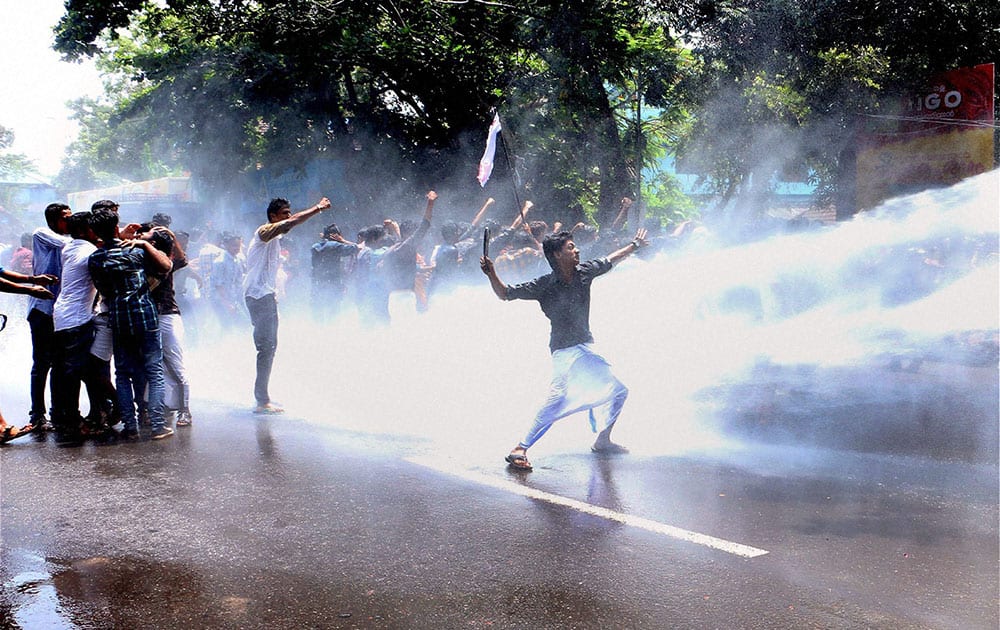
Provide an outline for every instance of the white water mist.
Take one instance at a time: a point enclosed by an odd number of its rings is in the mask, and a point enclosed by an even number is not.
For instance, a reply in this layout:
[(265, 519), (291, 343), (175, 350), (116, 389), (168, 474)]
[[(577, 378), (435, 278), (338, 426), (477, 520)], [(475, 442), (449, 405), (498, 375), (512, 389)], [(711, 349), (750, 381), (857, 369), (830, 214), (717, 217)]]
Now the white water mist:
[[(918, 375), (934, 362), (960, 366), (969, 362), (965, 332), (978, 331), (988, 354), (999, 324), (997, 243), (1000, 170), (954, 186), (897, 199), (850, 222), (738, 246), (712, 247), (707, 239), (647, 260), (629, 259), (593, 284), (591, 325), (599, 349), (631, 392), (615, 436), (641, 456), (717, 448), (732, 439), (725, 429), (728, 400), (718, 393), (721, 387), (755, 396), (763, 373), (783, 372), (784, 388), (793, 391), (778, 402), (794, 406), (795, 397), (849, 402), (859, 392), (870, 399), (881, 395), (877, 383), (848, 381), (878, 378), (896, 361), (918, 373), (898, 398), (932, 385)], [(428, 447), (487, 461), (510, 448), (523, 434), (544, 397), (549, 379), (548, 323), (535, 303), (497, 301), (484, 278), (481, 285), (461, 288), (436, 300), (428, 313), (416, 314), (412, 295), (393, 294), (391, 327), (366, 329), (352, 312), (321, 325), (291, 303), (280, 303), (281, 325), (270, 394), (288, 408), (288, 416), (351, 431), (425, 441)], [(255, 354), (249, 327), (229, 336), (205, 337), (186, 352), (196, 418), (199, 405), (250, 412)], [(14, 325), (4, 333), (0, 385), (10, 391), (27, 387), (31, 353), (25, 327)], [(583, 452), (592, 437), (584, 415), (562, 419), (532, 452)], [(968, 396), (984, 396), (974, 409), (995, 409), (995, 388), (966, 383)], [(960, 369), (948, 378), (967, 378)], [(814, 369), (829, 370), (816, 379)], [(788, 374), (805, 376), (791, 383)]]
[[(630, 259), (594, 283), (591, 322), (597, 344), (631, 392), (616, 435), (640, 454), (675, 453), (723, 444), (716, 420), (719, 402), (705, 394), (721, 384), (750, 383), (760, 365), (831, 368), (884, 363), (950, 334), (973, 330), (996, 331), (998, 319), (997, 217), (998, 171), (949, 188), (900, 198), (850, 222), (813, 231), (779, 236), (746, 245), (714, 248), (705, 243), (645, 261)], [(283, 303), (278, 355), (272, 380), (272, 396), (309, 421), (369, 433), (411, 436), (452, 451), (502, 453), (520, 438), (545, 394), (549, 376), (548, 323), (535, 303), (497, 301), (484, 280), (481, 286), (464, 287), (436, 301), (429, 313), (415, 314), (412, 296), (394, 293), (390, 328), (367, 330), (351, 314), (321, 325)], [(196, 395), (249, 409), (254, 351), (248, 332), (192, 351), (189, 358)], [(591, 438), (583, 415), (560, 421), (535, 451), (580, 450)], [(914, 265), (933, 265), (931, 247), (947, 245), (959, 253), (931, 271), (939, 274), (920, 297), (896, 294), (913, 289)], [(963, 243), (987, 244), (972, 262)]]

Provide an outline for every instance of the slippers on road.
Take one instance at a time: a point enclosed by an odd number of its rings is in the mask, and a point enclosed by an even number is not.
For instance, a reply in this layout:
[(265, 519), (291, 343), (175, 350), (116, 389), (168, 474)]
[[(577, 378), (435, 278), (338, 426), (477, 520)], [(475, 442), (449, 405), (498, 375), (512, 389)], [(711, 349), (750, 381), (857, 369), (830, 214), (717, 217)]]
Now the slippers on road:
[(13, 426), (8, 425), (0, 435), (0, 444), (4, 444), (19, 437), (32, 433), (33, 426), (29, 425), (25, 427), (18, 428)]
[(509, 464), (509, 468), (520, 471), (531, 471), (532, 467), (529, 461), (525, 455), (511, 453), (505, 457), (505, 461)]
[(596, 445), (591, 447), (591, 451), (596, 454), (607, 455), (629, 454), (629, 449), (621, 445), (614, 443), (608, 443), (610, 444), (598, 446)]

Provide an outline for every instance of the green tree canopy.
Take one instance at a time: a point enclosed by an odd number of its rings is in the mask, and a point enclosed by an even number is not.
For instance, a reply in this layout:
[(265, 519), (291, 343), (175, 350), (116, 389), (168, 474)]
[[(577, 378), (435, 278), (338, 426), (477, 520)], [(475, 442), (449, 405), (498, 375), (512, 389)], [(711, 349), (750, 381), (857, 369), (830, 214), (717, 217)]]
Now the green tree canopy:
[[(1000, 47), (1000, 9), (993, 3), (950, 0), (918, 3), (848, 0), (563, 0), (527, 0), (518, 3), (490, 0), (172, 0), (155, 3), (132, 0), (66, 0), (66, 12), (56, 30), (56, 48), (68, 56), (95, 55), (112, 77), (108, 104), (78, 103), (78, 116), (85, 129), (66, 167), (66, 180), (112, 173), (129, 178), (189, 170), (209, 185), (224, 189), (236, 174), (260, 168), (296, 169), (323, 155), (342, 159), (361, 203), (376, 204), (389, 186), (371, 184), (373, 173), (390, 172), (418, 187), (462, 181), (469, 188), (492, 109), (500, 110), (514, 173), (500, 157), (497, 178), (514, 177), (524, 195), (542, 208), (574, 208), (605, 222), (616, 213), (620, 197), (635, 194), (636, 171), (671, 153), (725, 199), (740, 197), (752, 202), (766, 193), (777, 174), (809, 172), (823, 190), (834, 191), (851, 168), (849, 152), (861, 116), (878, 111), (880, 96), (918, 83), (937, 70), (989, 61)], [(635, 121), (637, 104), (654, 113)]]

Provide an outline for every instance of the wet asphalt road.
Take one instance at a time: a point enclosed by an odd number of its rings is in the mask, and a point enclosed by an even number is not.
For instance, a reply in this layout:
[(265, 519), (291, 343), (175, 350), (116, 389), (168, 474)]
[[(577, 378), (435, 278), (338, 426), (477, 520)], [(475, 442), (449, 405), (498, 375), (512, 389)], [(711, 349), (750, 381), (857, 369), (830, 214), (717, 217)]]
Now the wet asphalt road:
[[(998, 466), (767, 446), (705, 456), (600, 458), (584, 452), (545, 456), (528, 477), (507, 472), (497, 461), (455, 461), (417, 441), (346, 433), (290, 417), (259, 418), (242, 409), (201, 406), (194, 426), (165, 441), (66, 447), (28, 437), (1, 448), (1, 628), (485, 628), (996, 628), (998, 624)], [(747, 558), (509, 491), (514, 485), (763, 549), (767, 554)]]

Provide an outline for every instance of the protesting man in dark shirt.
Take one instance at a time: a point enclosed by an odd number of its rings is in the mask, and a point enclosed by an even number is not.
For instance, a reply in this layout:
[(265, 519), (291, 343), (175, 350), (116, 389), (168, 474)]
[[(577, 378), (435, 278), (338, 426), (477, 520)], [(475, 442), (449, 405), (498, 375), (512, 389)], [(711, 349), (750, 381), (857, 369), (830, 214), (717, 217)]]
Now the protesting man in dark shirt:
[(577, 412), (588, 410), (592, 429), (599, 433), (591, 450), (598, 453), (625, 453), (627, 449), (610, 441), (610, 434), (627, 397), (629, 391), (612, 373), (606, 360), (591, 349), (593, 338), (589, 328), (590, 292), (592, 282), (646, 243), (644, 229), (640, 229), (631, 243), (603, 258), (580, 263), (579, 252), (569, 232), (564, 231), (545, 236), (542, 244), (544, 254), (552, 269), (551, 273), (528, 282), (512, 286), (504, 284), (498, 276), (491, 259), (486, 256), (481, 257), (481, 268), (489, 278), (494, 293), (502, 300), (524, 299), (538, 301), (543, 312), (551, 323), (550, 349), (552, 353), (554, 372), (547, 400), (538, 413), (525, 438), (519, 442), (506, 458), (511, 468), (526, 471), (533, 469), (525, 453), (557, 420)]
[(334, 222), (323, 228), (320, 241), (311, 246), (312, 294), (311, 298), (314, 316), (319, 321), (327, 321), (339, 313), (344, 302), (348, 279), (359, 248), (357, 244), (348, 241), (344, 239), (339, 228)]

